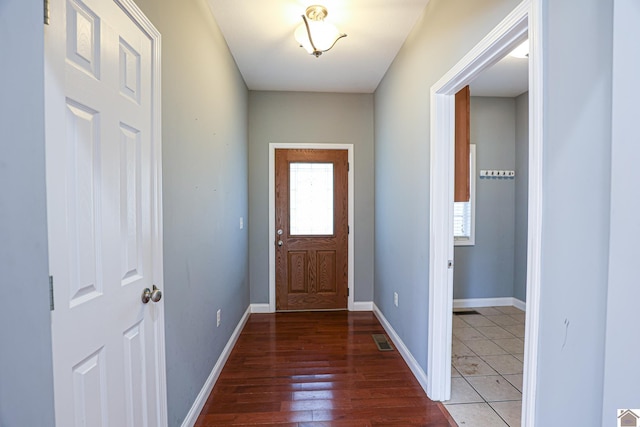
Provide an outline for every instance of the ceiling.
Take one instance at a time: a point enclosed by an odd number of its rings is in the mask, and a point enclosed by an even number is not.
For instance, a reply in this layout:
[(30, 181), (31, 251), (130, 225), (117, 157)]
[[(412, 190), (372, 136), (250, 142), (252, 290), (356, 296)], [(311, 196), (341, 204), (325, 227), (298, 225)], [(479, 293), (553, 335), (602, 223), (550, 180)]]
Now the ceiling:
[(472, 96), (516, 97), (528, 90), (528, 58), (516, 58), (511, 56), (507, 56), (491, 67), (483, 71), (470, 85), (470, 92)]
[[(429, 0), (287, 0), (207, 0), (209, 5), (249, 90), (330, 92), (353, 93), (370, 93), (374, 92)], [(348, 36), (338, 41), (334, 48), (317, 58), (309, 54), (297, 44), (293, 36), (295, 29), (303, 22), (301, 16), (311, 4), (323, 4), (328, 10), (327, 20)], [(508, 57), (481, 74), (471, 86), (471, 95), (476, 96), (517, 96), (527, 90), (527, 60)]]
[[(429, 0), (294, 0), (208, 0), (210, 7), (249, 89), (254, 90), (308, 91), (373, 93)], [(293, 35), (296, 28), (303, 23), (301, 16), (305, 13), (307, 6), (320, 3), (328, 9), (327, 20), (348, 36), (337, 42), (334, 48), (317, 58), (306, 53), (295, 40)]]

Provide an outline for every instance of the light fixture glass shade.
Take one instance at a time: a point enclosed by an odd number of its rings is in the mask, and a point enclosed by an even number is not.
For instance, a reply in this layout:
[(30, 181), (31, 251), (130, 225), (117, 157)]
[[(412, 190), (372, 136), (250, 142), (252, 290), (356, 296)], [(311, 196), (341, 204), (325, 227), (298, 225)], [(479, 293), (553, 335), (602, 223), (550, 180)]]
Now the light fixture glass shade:
[[(321, 53), (331, 49), (338, 39), (344, 36), (335, 26), (322, 20), (318, 21), (308, 20), (309, 30), (310, 33), (317, 51)], [(294, 34), (296, 41), (310, 54), (314, 54), (314, 49), (309, 38), (306, 27), (303, 22), (296, 30)]]
[(302, 15), (303, 23), (295, 30), (294, 37), (298, 42), (308, 53), (318, 57), (324, 52), (330, 50), (340, 38), (346, 37), (346, 34), (340, 33), (337, 28), (333, 25), (324, 21), (328, 13), (325, 7), (320, 5), (312, 5), (307, 8), (304, 15)]

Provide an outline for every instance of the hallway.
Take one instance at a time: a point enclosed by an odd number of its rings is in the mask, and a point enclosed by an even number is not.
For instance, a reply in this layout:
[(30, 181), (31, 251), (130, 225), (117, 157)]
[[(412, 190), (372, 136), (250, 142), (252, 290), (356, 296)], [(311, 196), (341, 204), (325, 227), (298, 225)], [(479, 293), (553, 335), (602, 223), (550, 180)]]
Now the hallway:
[(384, 330), (372, 312), (339, 312), (298, 312), (270, 314), (251, 314), (195, 426), (250, 425), (305, 426), (400, 426), (423, 425), (448, 427), (455, 426), (441, 404), (430, 401), (397, 351), (378, 351), (371, 334), (383, 334)]

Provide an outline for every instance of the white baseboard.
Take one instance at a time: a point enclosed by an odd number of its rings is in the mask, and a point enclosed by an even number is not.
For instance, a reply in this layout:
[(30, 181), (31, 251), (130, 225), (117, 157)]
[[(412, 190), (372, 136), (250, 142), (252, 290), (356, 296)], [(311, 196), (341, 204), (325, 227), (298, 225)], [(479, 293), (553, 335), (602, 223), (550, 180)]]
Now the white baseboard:
[(373, 302), (371, 301), (364, 301), (362, 302), (354, 302), (353, 305), (353, 311), (373, 311)]
[(372, 304), (374, 313), (393, 342), (395, 346), (411, 370), (414, 376), (426, 393), (427, 389), (427, 375), (415, 359), (404, 343), (379, 309), (373, 302)]
[(485, 298), (463, 299), (457, 299), (453, 300), (453, 308), (471, 308), (480, 307), (503, 306), (513, 306), (525, 312), (526, 307), (526, 303), (516, 298), (510, 297), (502, 297), (500, 298)]
[(523, 311), (526, 311), (526, 302), (523, 301), (516, 298), (513, 298), (513, 303), (512, 305), (519, 309)]
[(250, 305), (251, 314), (252, 313), (270, 313), (270, 307), (269, 303), (254, 303)]
[(210, 374), (187, 415), (182, 423), (182, 427), (193, 427), (205, 404), (234, 346), (251, 312), (251, 306), (247, 308), (247, 309), (235, 329), (214, 366)]

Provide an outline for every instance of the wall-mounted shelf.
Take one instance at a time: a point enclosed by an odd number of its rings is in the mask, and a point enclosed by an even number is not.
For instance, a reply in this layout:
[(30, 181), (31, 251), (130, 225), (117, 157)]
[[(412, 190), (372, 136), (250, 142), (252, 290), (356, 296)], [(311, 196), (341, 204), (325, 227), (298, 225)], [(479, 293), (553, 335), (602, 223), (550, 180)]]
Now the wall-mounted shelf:
[(515, 171), (513, 170), (480, 170), (480, 177), (483, 178), (515, 178)]

